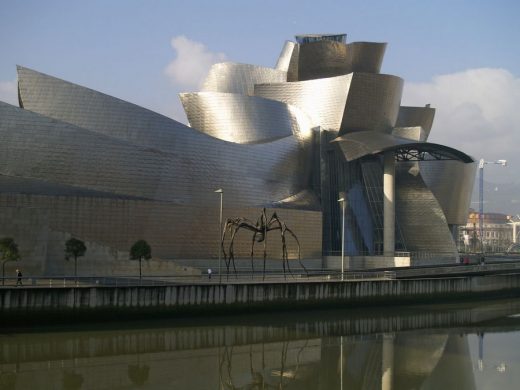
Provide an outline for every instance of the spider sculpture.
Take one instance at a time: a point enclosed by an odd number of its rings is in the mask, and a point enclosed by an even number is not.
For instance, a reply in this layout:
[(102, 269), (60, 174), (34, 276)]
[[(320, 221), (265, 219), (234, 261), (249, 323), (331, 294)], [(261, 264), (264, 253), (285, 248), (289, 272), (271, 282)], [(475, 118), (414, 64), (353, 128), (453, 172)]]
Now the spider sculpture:
[[(268, 220), (265, 207), (255, 225), (250, 220), (243, 218), (239, 218), (227, 219), (224, 228), (222, 236), (221, 245), (228, 274), (230, 266), (232, 264), (235, 276), (237, 272), (234, 259), (234, 240), (237, 234), (240, 229), (245, 229), (253, 232), (251, 247), (251, 265), (253, 273), (254, 271), (254, 265), (253, 261), (254, 255), (254, 246), (256, 242), (263, 242), (263, 277), (265, 278), (266, 261), (267, 251), (267, 233), (276, 230), (280, 231), (282, 246), (282, 261), (284, 277), (287, 269), (291, 273), (288, 260), (288, 252), (286, 242), (286, 233), (289, 233), (294, 239), (298, 247), (298, 261), (302, 268), (307, 272), (300, 259), (300, 245), (296, 236), (277, 215), (275, 211)], [(227, 234), (229, 234), (229, 243), (228, 252), (224, 249), (224, 244)]]

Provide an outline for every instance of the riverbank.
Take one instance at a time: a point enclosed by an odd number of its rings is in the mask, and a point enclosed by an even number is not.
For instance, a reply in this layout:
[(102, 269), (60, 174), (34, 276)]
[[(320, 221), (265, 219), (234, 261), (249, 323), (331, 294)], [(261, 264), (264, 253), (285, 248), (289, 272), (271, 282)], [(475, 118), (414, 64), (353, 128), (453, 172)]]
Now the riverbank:
[(502, 275), (478, 275), (450, 278), (392, 280), (332, 281), (301, 281), (297, 283), (236, 283), (142, 286), (55, 287), (5, 288), (0, 290), (0, 321), (3, 327), (26, 323), (53, 324), (76, 322), (94, 322), (113, 320), (200, 316), (302, 309), (331, 308), (341, 308), (451, 302), (474, 299), (520, 296), (520, 272)]

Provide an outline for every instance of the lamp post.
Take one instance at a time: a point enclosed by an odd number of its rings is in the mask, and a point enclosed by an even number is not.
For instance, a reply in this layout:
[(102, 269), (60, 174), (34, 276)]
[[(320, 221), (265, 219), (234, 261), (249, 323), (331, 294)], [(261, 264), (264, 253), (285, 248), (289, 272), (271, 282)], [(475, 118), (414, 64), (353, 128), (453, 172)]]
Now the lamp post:
[(343, 390), (343, 336), (340, 336), (340, 390)]
[(340, 199), (338, 199), (338, 202), (341, 203), (342, 209), (342, 228), (341, 232), (342, 236), (342, 240), (341, 259), (341, 280), (345, 279), (344, 278), (344, 263), (345, 231), (345, 217), (346, 201), (346, 197), (345, 193), (340, 193)]
[(507, 166), (507, 161), (502, 159), (495, 161), (485, 161), (484, 159), (480, 159), (479, 164), (479, 234), (481, 242), (481, 249), (482, 255), (484, 252), (484, 248), (483, 225), (484, 209), (483, 202), (484, 204), (483, 197), (484, 173), (484, 165), (489, 164), (495, 164), (503, 166)]
[(223, 201), (223, 191), (221, 188), (214, 191), (215, 193), (219, 193), (220, 195), (220, 203), (219, 224), (219, 239), (218, 260), (218, 266), (219, 280), (219, 284), (221, 284), (221, 263), (222, 241), (222, 223)]

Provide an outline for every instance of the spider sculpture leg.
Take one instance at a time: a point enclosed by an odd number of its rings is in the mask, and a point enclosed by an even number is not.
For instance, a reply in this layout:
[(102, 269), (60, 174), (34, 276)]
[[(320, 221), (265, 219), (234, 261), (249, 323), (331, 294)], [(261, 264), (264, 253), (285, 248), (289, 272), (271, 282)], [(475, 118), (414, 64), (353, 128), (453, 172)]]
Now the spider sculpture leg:
[(275, 212), (271, 217), (268, 225), (270, 230), (280, 230), (282, 246), (282, 262), (284, 277), (285, 279), (286, 273), (286, 263), (287, 265), (287, 269), (291, 273), (288, 263), (288, 259), (287, 250), (284, 232), (284, 226), (280, 220)]
[(224, 257), (225, 264), (227, 272), (228, 275), (229, 273), (230, 258), (228, 258), (228, 254), (226, 252), (224, 244), (228, 230), (231, 232), (231, 231), (233, 227), (233, 220), (227, 218), (224, 228), (221, 239), (221, 249), (223, 253)]
[(231, 237), (230, 248), (230, 257), (232, 253), (232, 255), (231, 259), (234, 271), (236, 277), (238, 277), (237, 272), (236, 265), (234, 259), (234, 240), (241, 226), (239, 223), (237, 227), (236, 225), (235, 228), (233, 232)]
[(253, 261), (254, 257), (254, 247), (256, 239), (256, 237), (258, 233), (255, 231), (252, 238), (251, 249), (251, 262), (252, 276), (254, 273), (254, 265)]
[(297, 237), (292, 230), (288, 228), (285, 222), (281, 221), (275, 212), (272, 217), (272, 221), (269, 223), (277, 223), (278, 225), (277, 229), (279, 228), (281, 231), (283, 248), (282, 249), (285, 256), (285, 260), (287, 261), (287, 266), (290, 273), (291, 271), (289, 265), (288, 257), (288, 253), (286, 241), (286, 237), (285, 233), (287, 232), (293, 237), (296, 242), (298, 249), (298, 261), (308, 277), (308, 272), (301, 260), (301, 249), (299, 241)]
[(285, 235), (287, 228), (285, 224), (286, 223), (281, 222), (282, 226), (281, 231), (281, 237), (284, 255), (285, 261), (287, 265), (287, 269), (292, 275), (292, 271), (291, 271), (288, 257), (288, 253), (286, 237)]
[(267, 253), (267, 223), (266, 210), (264, 207), (261, 218), (262, 223), (261, 224), (263, 232), (263, 245), (264, 249), (263, 258), (263, 279), (265, 280), (266, 261)]
[(242, 222), (242, 218), (237, 218), (235, 219), (228, 219), (226, 222), (225, 228), (222, 240), (222, 248), (224, 248), (224, 242), (226, 234), (229, 230), (230, 237), (229, 250), (229, 257), (226, 256), (226, 252), (224, 251), (226, 264), (227, 274), (229, 278), (229, 268), (232, 263), (235, 274), (237, 273), (234, 258), (234, 238), (239, 227)]
[(307, 276), (308, 276), (308, 272), (301, 260), (301, 250), (299, 241), (297, 237), (291, 229), (287, 228), (286, 227), (286, 231), (293, 237), (297, 244), (298, 250), (298, 261), (300, 265), (304, 270)]

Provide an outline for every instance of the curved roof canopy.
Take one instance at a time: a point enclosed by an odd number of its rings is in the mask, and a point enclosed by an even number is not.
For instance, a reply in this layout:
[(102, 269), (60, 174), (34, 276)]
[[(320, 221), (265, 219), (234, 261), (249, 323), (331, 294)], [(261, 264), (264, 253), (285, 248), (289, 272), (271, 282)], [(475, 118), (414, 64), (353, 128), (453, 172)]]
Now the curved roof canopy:
[(446, 160), (458, 160), (469, 164), (475, 160), (468, 155), (456, 149), (446, 146), (438, 144), (425, 142), (418, 142), (388, 134), (376, 131), (361, 131), (344, 135), (335, 139), (331, 142), (338, 142), (340, 147), (348, 161), (356, 160), (367, 155), (372, 155), (382, 153), (388, 151), (394, 151), (398, 160), (405, 161)]

